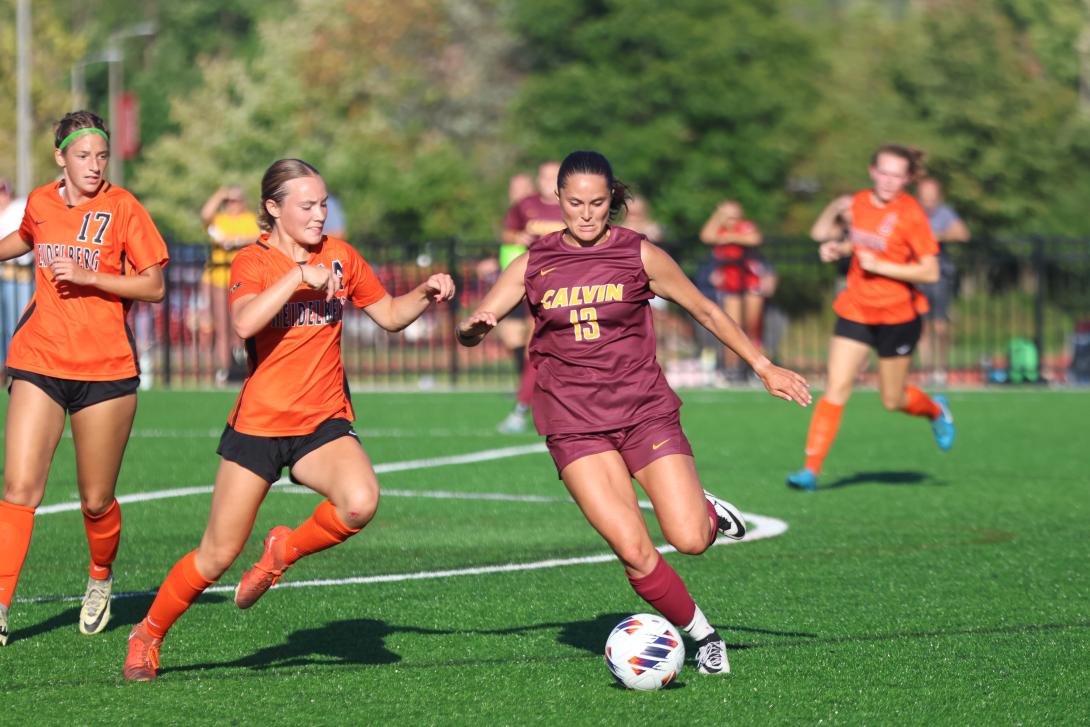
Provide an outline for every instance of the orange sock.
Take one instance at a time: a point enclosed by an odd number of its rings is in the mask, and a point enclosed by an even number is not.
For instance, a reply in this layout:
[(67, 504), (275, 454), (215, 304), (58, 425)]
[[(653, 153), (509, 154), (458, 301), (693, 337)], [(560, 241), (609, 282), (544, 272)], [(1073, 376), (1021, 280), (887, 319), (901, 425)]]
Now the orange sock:
[(35, 508), (22, 506), (0, 501), (0, 604), (6, 607), (10, 607), (21, 570), (29, 548), (33, 528)]
[(818, 402), (811, 420), (806, 445), (806, 453), (805, 467), (816, 475), (820, 473), (823, 462), (837, 434), (841, 421), (844, 405), (833, 404), (823, 397)]
[(104, 580), (110, 576), (112, 563), (114, 562), (119, 546), (122, 522), (120, 506), (116, 498), (105, 511), (95, 516), (83, 509), (84, 523), (91, 556), (90, 577), (99, 580)]
[(173, 625), (199, 596), (206, 589), (216, 581), (203, 578), (195, 566), (196, 551), (192, 551), (176, 563), (162, 584), (145, 619), (149, 633), (156, 638), (162, 639)]
[(293, 531), (288, 538), (285, 556), (286, 564), (290, 565), (304, 556), (326, 549), (343, 542), (363, 528), (350, 528), (341, 521), (332, 502), (327, 500), (319, 504), (311, 516)]
[(929, 419), (935, 419), (941, 415), (941, 410), (929, 396), (921, 390), (913, 386), (905, 386), (905, 403), (901, 410), (902, 411), (913, 416), (927, 417)]

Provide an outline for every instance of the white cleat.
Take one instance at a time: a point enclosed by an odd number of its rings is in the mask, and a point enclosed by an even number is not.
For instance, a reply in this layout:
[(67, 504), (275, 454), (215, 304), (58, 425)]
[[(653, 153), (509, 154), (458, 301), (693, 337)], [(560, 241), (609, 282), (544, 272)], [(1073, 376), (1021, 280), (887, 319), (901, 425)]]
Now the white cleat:
[(79, 622), (79, 631), (86, 635), (92, 635), (101, 632), (107, 624), (110, 618), (110, 606), (112, 591), (112, 575), (104, 580), (89, 578), (86, 592), (83, 596)]
[(713, 495), (704, 489), (705, 498), (713, 505), (717, 519), (717, 529), (722, 535), (732, 539), (739, 540), (743, 539), (746, 533), (746, 527), (745, 520), (740, 511), (730, 503)]
[(718, 634), (714, 632), (707, 637), (697, 643), (698, 648), (696, 658), (698, 672), (702, 674), (724, 674), (730, 672), (730, 667), (724, 642)]

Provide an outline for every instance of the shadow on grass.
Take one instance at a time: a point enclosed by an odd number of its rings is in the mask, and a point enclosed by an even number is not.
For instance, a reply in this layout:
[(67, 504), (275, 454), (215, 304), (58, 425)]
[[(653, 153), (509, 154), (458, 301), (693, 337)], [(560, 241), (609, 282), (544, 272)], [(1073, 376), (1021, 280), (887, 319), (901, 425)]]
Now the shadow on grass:
[(870, 471), (868, 472), (859, 472), (819, 486), (818, 490), (826, 490), (859, 485), (875, 484), (901, 486), (905, 485), (928, 486), (947, 486), (946, 481), (938, 480), (926, 473), (915, 471)]
[(448, 635), (455, 632), (403, 626), (392, 626), (384, 621), (372, 619), (354, 619), (331, 622), (321, 627), (302, 629), (290, 633), (283, 644), (266, 647), (252, 654), (228, 662), (204, 663), (163, 669), (162, 673), (183, 672), (216, 668), (246, 668), (258, 670), (314, 665), (382, 665), (400, 662), (402, 657), (386, 648), (385, 638), (396, 633)]
[[(616, 625), (632, 614), (620, 613), (603, 613), (593, 619), (582, 621), (545, 623), (487, 631), (477, 631), (472, 633), (495, 635), (513, 634), (545, 629), (561, 629), (557, 639), (559, 643), (599, 655), (603, 653), (606, 640)], [(716, 627), (726, 639), (737, 632), (782, 637), (813, 639), (819, 635), (806, 632), (784, 631), (732, 625), (720, 625)], [(743, 643), (732, 643), (727, 641), (727, 649), (744, 649), (753, 648), (755, 644)]]
[[(124, 595), (111, 600), (111, 614), (109, 622), (104, 630), (105, 634), (120, 629), (127, 631), (144, 617), (154, 598), (154, 594), (144, 593), (137, 595)], [(76, 605), (65, 609), (43, 621), (25, 628), (14, 627), (12, 635), (13, 639), (28, 639), (48, 633), (58, 629), (77, 629), (81, 607)], [(203, 594), (198, 603), (202, 605), (223, 602), (227, 598), (218, 594)]]

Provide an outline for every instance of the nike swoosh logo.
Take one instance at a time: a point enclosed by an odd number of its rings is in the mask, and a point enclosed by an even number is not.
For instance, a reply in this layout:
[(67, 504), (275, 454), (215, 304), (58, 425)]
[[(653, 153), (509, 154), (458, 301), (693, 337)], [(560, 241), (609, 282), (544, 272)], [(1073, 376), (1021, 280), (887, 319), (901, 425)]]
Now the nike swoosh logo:
[(557, 269), (555, 265), (554, 267), (546, 269), (541, 270), (539, 273), (541, 277), (545, 276), (549, 273)]
[(653, 450), (657, 450), (663, 446), (668, 442), (669, 442), (671, 438), (669, 438), (665, 440), (656, 444), (653, 444), (652, 448)]

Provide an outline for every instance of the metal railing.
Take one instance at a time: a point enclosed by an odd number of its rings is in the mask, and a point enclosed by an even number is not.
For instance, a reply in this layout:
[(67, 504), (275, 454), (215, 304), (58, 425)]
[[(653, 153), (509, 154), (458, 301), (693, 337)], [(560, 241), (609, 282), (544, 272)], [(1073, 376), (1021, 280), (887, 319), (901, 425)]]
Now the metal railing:
[[(922, 376), (943, 373), (950, 384), (969, 385), (1010, 378), (1064, 383), (1075, 378), (1071, 372), (1078, 324), (1090, 321), (1090, 240), (1032, 237), (1015, 239), (978, 239), (950, 250), (959, 272), (958, 294), (952, 304), (948, 361), (915, 368)], [(437, 386), (514, 387), (516, 361), (495, 335), (471, 350), (458, 346), (453, 338), (456, 321), (479, 302), (496, 278), (495, 244), (449, 240), (427, 242), (362, 244), (359, 249), (392, 295), (407, 292), (435, 272), (451, 272), (459, 288), (453, 304), (433, 308), (404, 332), (388, 334), (357, 309), (345, 310), (344, 355), (348, 376), (354, 383), (378, 386)], [(147, 383), (169, 387), (204, 387), (241, 379), (247, 370), (240, 341), (229, 341), (227, 361), (217, 354), (216, 340), (232, 335), (216, 323), (226, 321), (226, 294), (215, 290), (205, 245), (171, 245), (172, 260), (166, 271), (168, 294), (162, 305), (136, 304), (129, 313)], [(767, 299), (762, 329), (765, 348), (773, 359), (819, 380), (823, 374), (828, 343), (835, 318), (830, 305), (838, 287), (838, 267), (819, 263), (814, 242), (802, 238), (768, 237), (759, 250), (775, 274), (775, 289)], [(715, 383), (719, 345), (672, 303), (655, 312), (660, 359), (674, 383), (698, 385)], [(706, 288), (709, 254), (707, 247), (695, 243), (665, 246), (699, 285)], [(1023, 341), (1031, 342), (1037, 360), (1026, 359)]]

